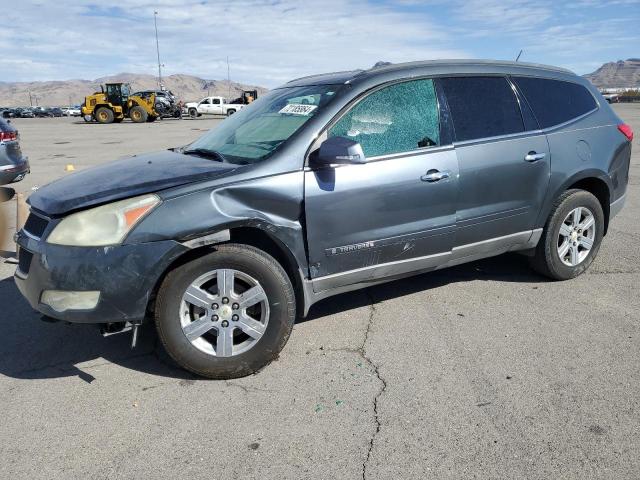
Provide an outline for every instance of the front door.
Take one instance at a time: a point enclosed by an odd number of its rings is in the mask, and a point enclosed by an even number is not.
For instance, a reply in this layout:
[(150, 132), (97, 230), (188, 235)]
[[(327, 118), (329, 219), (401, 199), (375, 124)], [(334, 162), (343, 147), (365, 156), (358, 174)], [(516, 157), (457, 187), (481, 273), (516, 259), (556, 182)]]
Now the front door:
[(457, 156), (460, 170), (457, 215), (456, 247), (462, 247), (481, 242), (494, 243), (504, 250), (528, 241), (546, 194), (550, 173), (550, 156), (546, 136), (540, 131), (526, 104), (521, 104), (511, 84), (504, 76), (488, 77), (462, 77), (444, 78), (439, 81), (445, 93), (455, 128)]
[(205, 114), (209, 114), (213, 113), (212, 110), (211, 99), (209, 98), (204, 98), (200, 103), (198, 108), (199, 112)]
[(305, 207), (310, 269), (316, 291), (398, 275), (417, 270), (426, 270), (446, 260), (452, 248), (455, 225), (458, 168), (455, 152), (441, 123), (435, 86), (431, 79), (422, 79), (393, 84), (377, 90), (360, 100), (327, 130), (325, 136), (342, 136), (360, 142), (368, 162), (305, 172)]

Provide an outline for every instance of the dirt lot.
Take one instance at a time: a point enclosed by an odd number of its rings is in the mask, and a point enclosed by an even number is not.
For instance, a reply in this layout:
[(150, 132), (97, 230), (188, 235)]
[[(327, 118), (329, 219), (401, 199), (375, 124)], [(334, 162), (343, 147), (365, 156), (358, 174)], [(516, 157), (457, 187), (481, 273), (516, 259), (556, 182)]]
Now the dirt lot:
[[(635, 141), (627, 206), (611, 225), (598, 257), (588, 273), (572, 281), (554, 284), (532, 273), (521, 255), (506, 255), (329, 299), (313, 307), (309, 319), (299, 322), (280, 359), (258, 375), (228, 382), (202, 381), (176, 368), (161, 350), (151, 326), (142, 331), (141, 345), (132, 352), (128, 335), (103, 339), (93, 327), (43, 323), (19, 295), (11, 278), (15, 265), (0, 262), (0, 406), (0, 478), (267, 478), (271, 479), (332, 478), (447, 478), (606, 479), (640, 478), (640, 222), (640, 145)], [(66, 163), (80, 169), (125, 155), (184, 144), (215, 124), (217, 120), (164, 121), (151, 124), (89, 125), (69, 119), (23, 119), (14, 122), (21, 132), (23, 149), (31, 158), (33, 173), (17, 187), (25, 191), (64, 175)], [(617, 112), (640, 134), (640, 106), (616, 105)]]

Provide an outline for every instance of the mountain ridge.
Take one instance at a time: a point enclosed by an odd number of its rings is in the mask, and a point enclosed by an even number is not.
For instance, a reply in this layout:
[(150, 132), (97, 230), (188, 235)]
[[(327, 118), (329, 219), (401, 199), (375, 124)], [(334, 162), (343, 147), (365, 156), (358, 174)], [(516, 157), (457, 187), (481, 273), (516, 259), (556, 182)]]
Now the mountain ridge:
[(597, 88), (636, 88), (640, 87), (640, 58), (630, 58), (626, 60), (620, 60), (613, 62), (608, 62), (604, 64), (592, 73), (583, 76), (590, 80)]
[[(109, 82), (124, 82), (131, 83), (133, 91), (157, 89), (157, 77), (152, 75), (124, 72), (113, 75), (109, 75), (92, 80), (77, 79), (28, 82), (0, 82), (0, 107), (9, 107), (28, 106), (32, 103), (44, 106), (61, 106), (81, 104), (85, 96), (100, 90), (100, 85)], [(197, 101), (206, 96), (213, 95), (235, 98), (239, 96), (242, 90), (258, 90), (259, 95), (263, 94), (268, 90), (260, 86), (222, 80), (210, 80), (187, 74), (174, 74), (163, 77), (163, 85), (180, 99), (184, 101)]]

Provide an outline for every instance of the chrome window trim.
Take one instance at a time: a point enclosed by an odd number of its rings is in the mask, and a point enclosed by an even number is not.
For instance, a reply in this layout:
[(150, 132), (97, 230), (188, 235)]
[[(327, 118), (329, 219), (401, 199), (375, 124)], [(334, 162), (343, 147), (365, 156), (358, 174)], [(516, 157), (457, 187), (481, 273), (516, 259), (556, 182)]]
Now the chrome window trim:
[(490, 137), (485, 137), (476, 139), (460, 141), (454, 141), (454, 147), (462, 147), (482, 143), (504, 141), (512, 140), (529, 137), (544, 135), (546, 133), (542, 130), (538, 129), (536, 130), (532, 130), (503, 135)]
[[(593, 93), (586, 87), (580, 83), (564, 79), (530, 75), (515, 75), (502, 73), (472, 74), (441, 74), (399, 79), (378, 85), (364, 92), (348, 103), (315, 135), (305, 155), (305, 170), (307, 170), (310, 153), (318, 142), (324, 141), (328, 130), (352, 108), (369, 95), (383, 88), (399, 83), (422, 80), (435, 80), (439, 78), (472, 77), (501, 77), (506, 79), (509, 84), (520, 90), (510, 78), (535, 78), (572, 83), (585, 89), (593, 98), (596, 104), (595, 108), (579, 116), (562, 123), (542, 129), (528, 130), (502, 135), (459, 141), (453, 140), (452, 143), (402, 152), (371, 157), (367, 157), (367, 162), (383, 160), (436, 151), (445, 151), (447, 147), (452, 148), (468, 146), (480, 143), (494, 142), (540, 135), (545, 135), (579, 121), (596, 112), (600, 109), (600, 103)], [(438, 98), (438, 109), (441, 109)], [(518, 99), (514, 90), (517, 104)], [(518, 104), (519, 110), (523, 108)]]
[(542, 130), (545, 134), (551, 132), (552, 134), (554, 130), (558, 130), (570, 125), (571, 124), (579, 121), (595, 113), (599, 110), (599, 106), (595, 106), (597, 107), (579, 116), (562, 123), (551, 126), (546, 128)]

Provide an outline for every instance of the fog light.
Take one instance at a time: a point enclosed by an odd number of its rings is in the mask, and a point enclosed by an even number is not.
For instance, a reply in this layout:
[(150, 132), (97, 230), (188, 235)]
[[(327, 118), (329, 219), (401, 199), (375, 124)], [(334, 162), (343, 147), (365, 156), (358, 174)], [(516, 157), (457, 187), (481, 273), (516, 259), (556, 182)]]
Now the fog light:
[(95, 308), (99, 300), (100, 291), (67, 291), (47, 290), (42, 293), (40, 301), (41, 303), (49, 306), (54, 310), (58, 312), (63, 312), (69, 310), (89, 310)]

